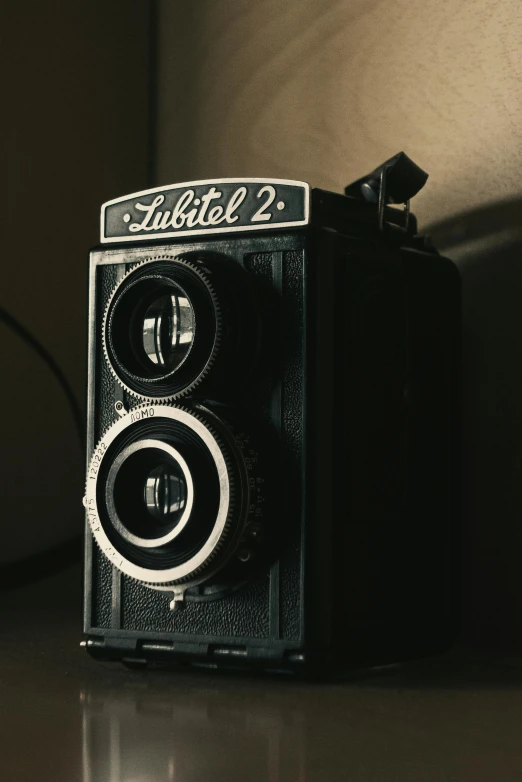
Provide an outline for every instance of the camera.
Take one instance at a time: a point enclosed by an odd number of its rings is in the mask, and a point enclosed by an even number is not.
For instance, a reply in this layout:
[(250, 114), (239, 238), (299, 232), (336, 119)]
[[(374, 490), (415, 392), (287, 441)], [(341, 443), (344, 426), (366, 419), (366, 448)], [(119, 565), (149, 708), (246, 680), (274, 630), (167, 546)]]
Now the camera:
[(444, 650), (450, 645), (457, 626), (460, 288), (457, 268), (418, 233), (408, 202), (428, 178), (403, 152), (338, 195), (301, 182), (275, 179), (226, 179), (192, 182), (147, 190), (107, 202), (101, 209), (101, 245), (91, 252), (89, 294), (88, 451), (85, 556), (84, 644), (93, 656), (135, 666), (167, 663), (309, 672), (391, 662)]

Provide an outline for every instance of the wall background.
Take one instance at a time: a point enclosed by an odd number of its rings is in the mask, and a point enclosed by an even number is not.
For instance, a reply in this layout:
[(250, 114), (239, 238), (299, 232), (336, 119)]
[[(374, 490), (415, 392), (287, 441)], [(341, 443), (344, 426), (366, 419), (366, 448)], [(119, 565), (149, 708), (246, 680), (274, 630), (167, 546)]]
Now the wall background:
[[(2, 4), (1, 45), (2, 121), (0, 125), (2, 185), (0, 207), (2, 234), (0, 304), (25, 325), (48, 348), (68, 376), (83, 409), (85, 405), (87, 282), (88, 249), (99, 240), (99, 206), (104, 200), (148, 185), (150, 158), (150, 125), (151, 5), (145, 0), (78, 3), (64, 0), (16, 2), (12, 0)], [(0, 565), (79, 535), (83, 525), (82, 498), (84, 481), (83, 455), (64, 396), (47, 367), (7, 328), (0, 324), (1, 381), (0, 386), (0, 530), (3, 542), (0, 552)]]
[[(421, 227), (429, 226), (440, 247), (457, 261), (464, 281), (465, 617), (468, 640), (522, 646), (521, 491), (522, 396), (520, 291), (522, 287), (521, 242), (522, 6), (517, 0), (426, 1), (422, 0), (264, 0), (263, 4), (242, 0), (148, 0), (80, 3), (7, 0), (2, 6), (2, 224), (3, 268), (0, 302), (41, 338), (65, 370), (84, 405), (87, 250), (98, 241), (99, 206), (105, 200), (150, 186), (202, 178), (244, 176), (294, 178), (337, 191), (402, 149), (432, 175), (413, 205)], [(81, 526), (82, 459), (68, 412), (52, 378), (5, 328), (0, 327), (2, 368), (0, 433), (1, 532), (8, 532), (2, 556), (17, 557), (76, 533)], [(23, 474), (32, 455), (33, 482)]]
[(480, 0), (427, 2), (423, 0), (291, 0), (254, 3), (244, 0), (201, 0), (195, 4), (161, 0), (159, 7), (159, 47), (157, 184), (220, 176), (268, 176), (300, 179), (336, 192), (402, 149), (431, 174), (429, 185), (415, 200), (415, 209), (423, 224), (519, 192), (522, 155), (520, 141), (522, 56), (522, 5), (516, 0)]

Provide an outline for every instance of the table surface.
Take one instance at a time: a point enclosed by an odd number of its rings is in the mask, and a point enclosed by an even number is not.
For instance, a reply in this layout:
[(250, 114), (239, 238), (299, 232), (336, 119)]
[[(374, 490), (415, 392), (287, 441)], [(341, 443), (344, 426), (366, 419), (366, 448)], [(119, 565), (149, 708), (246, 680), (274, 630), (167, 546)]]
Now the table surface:
[(0, 677), (0, 778), (8, 782), (47, 780), (54, 782), (222, 782), (349, 780), (353, 782), (443, 782), (447, 780), (498, 781), (522, 779), (522, 670), (515, 662), (499, 660), (461, 648), (444, 657), (355, 675), (340, 683), (310, 683), (204, 671), (184, 672), (130, 671), (117, 664), (95, 662), (80, 648), (81, 576), (76, 565), (42, 581), (0, 592)]

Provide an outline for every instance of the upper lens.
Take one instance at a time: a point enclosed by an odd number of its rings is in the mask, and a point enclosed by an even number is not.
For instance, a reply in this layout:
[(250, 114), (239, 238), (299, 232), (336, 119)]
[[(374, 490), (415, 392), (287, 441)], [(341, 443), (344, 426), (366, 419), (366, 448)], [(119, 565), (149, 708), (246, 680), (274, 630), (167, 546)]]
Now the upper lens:
[(152, 368), (159, 368), (163, 373), (173, 371), (178, 368), (187, 356), (193, 343), (195, 322), (193, 309), (189, 300), (176, 286), (172, 286), (172, 290), (155, 296), (151, 303), (147, 303), (141, 325), (141, 346), (147, 360), (152, 364)]
[(104, 325), (104, 341), (110, 363), (118, 378), (132, 391), (143, 397), (174, 397), (188, 390), (204, 374), (218, 340), (221, 325), (218, 315), (214, 291), (209, 281), (197, 268), (181, 260), (172, 259), (146, 263), (129, 273), (117, 288), (109, 305)]

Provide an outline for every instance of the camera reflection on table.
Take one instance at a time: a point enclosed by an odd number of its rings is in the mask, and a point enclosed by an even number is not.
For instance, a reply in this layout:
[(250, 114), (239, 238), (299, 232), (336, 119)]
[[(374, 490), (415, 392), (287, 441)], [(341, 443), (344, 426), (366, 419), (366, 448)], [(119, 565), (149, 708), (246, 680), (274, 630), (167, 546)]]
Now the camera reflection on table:
[(190, 782), (197, 780), (229, 780), (233, 768), (233, 779), (291, 780), (299, 782), (305, 779), (305, 725), (303, 712), (294, 705), (275, 705), (270, 697), (257, 692), (242, 695), (241, 690), (224, 693), (222, 689), (161, 690), (137, 684), (118, 689), (88, 688), (80, 691), (82, 710), (82, 750), (83, 782), (152, 782), (162, 780)]

